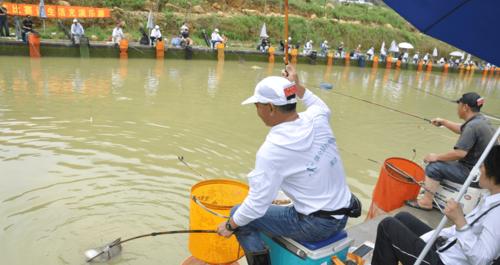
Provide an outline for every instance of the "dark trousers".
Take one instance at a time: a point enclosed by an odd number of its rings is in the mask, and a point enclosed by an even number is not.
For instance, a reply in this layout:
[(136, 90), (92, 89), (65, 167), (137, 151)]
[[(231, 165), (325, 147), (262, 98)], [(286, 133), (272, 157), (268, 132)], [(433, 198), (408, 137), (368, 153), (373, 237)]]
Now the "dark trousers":
[(157, 40), (158, 41), (162, 41), (162, 37), (157, 38), (153, 37), (150, 37), (151, 42), (151, 46), (154, 46)]
[(31, 32), (29, 31), (27, 31), (23, 30), (22, 33), (22, 40), (24, 43), (28, 43), (28, 41), (27, 34)]
[[(372, 261), (372, 265), (398, 265), (398, 261), (405, 265), (413, 265), (426, 244), (420, 237), (422, 235), (432, 230), (431, 228), (409, 213), (402, 212), (393, 217), (387, 217), (378, 225), (375, 246)], [(422, 264), (427, 265), (443, 265), (434, 246), (426, 256)]]
[(0, 36), (7, 36), (7, 38), (10, 34), (9, 31), (8, 22), (6, 17), (0, 17)]

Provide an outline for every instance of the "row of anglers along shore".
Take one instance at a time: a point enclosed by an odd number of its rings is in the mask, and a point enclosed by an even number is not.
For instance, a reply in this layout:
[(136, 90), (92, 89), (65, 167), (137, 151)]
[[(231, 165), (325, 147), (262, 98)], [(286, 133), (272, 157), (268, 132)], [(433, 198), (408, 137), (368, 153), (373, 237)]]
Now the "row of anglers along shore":
[[(396, 43), (393, 39), (388, 49), (383, 41), (378, 53), (373, 45), (364, 51), (360, 43), (355, 49), (348, 49), (341, 40), (335, 46), (333, 41), (325, 40), (315, 47), (314, 40), (307, 40), (303, 46), (300, 41), (294, 41), (290, 36), (287, 41), (289, 52), (314, 58), (331, 56), (335, 58), (344, 59), (348, 57), (353, 60), (364, 61), (371, 61), (375, 59), (383, 63), (389, 60), (394, 63), (400, 62), (404, 64), (421, 64), (426, 65), (430, 63), (437, 66), (442, 66), (446, 64), (453, 69), (464, 68), (468, 67), (480, 70), (489, 70), (497, 67), (489, 63), (475, 58), (461, 51), (454, 51), (447, 55), (440, 54), (435, 47), (432, 52), (421, 53), (411, 44), (407, 42)], [(216, 27), (209, 36), (205, 30), (200, 31), (200, 37), (206, 42), (198, 46), (190, 36), (190, 25), (186, 21), (182, 24), (177, 35), (173, 35), (169, 41), (162, 33), (161, 27), (148, 22), (148, 26), (139, 28), (142, 37), (137, 41), (142, 45), (155, 46), (158, 41), (164, 41), (166, 47), (187, 48), (206, 45), (211, 49), (215, 49), (220, 42), (228, 49), (232, 46), (230, 39)], [(15, 16), (15, 34), (10, 34), (6, 12), (0, 7), (0, 37), (15, 37), (18, 41), (28, 42), (27, 33), (38, 34), (34, 27), (33, 17), (27, 16), (22, 21)], [(74, 44), (78, 45), (81, 38), (85, 37), (85, 30), (81, 21), (75, 18), (72, 22), (71, 26), (67, 27), (60, 21), (58, 26)], [(257, 46), (257, 50), (263, 53), (268, 53), (271, 47), (277, 47), (279, 51), (284, 51), (285, 43), (282, 39), (277, 45), (271, 43), (271, 38), (267, 35), (265, 23), (262, 27)], [(118, 45), (121, 40), (126, 38), (124, 31), (124, 22), (118, 21), (115, 26), (110, 32), (108, 43)]]

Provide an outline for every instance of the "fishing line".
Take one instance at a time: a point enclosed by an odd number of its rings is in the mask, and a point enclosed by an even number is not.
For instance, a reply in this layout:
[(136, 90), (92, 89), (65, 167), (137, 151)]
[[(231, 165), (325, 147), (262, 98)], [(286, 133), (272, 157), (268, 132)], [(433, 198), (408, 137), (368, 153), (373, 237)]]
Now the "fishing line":
[(357, 153), (351, 152), (343, 148), (338, 146), (338, 149), (351, 155), (356, 156), (360, 158), (365, 159), (373, 163), (377, 164), (381, 164), (380, 162), (374, 159), (368, 158), (362, 156)]
[[(406, 86), (408, 87), (415, 90), (426, 93), (427, 94), (434, 96), (449, 102), (452, 103), (456, 103), (456, 101), (440, 95), (415, 87), (411, 86)], [(403, 84), (392, 79), (390, 79), (388, 80), (399, 85), (403, 85)]]
[[(427, 91), (423, 89), (412, 86), (406, 86), (408, 87), (415, 90), (431, 95), (444, 100), (450, 103), (456, 103), (456, 100), (453, 100), (443, 96), (437, 94), (432, 92)], [(500, 117), (483, 111), (481, 111), (486, 117), (499, 121), (500, 121)], [(402, 83), (392, 80), (394, 79), (389, 79), (389, 81), (390, 81), (397, 84), (402, 85)]]
[(433, 192), (427, 188), (425, 186), (424, 182), (420, 182), (416, 180), (413, 176), (409, 175), (404, 171), (398, 168), (392, 164), (388, 162), (385, 165), (388, 167), (385, 169), (389, 169), (397, 173), (397, 175), (393, 174), (388, 170), (388, 172), (392, 177), (401, 181), (413, 184), (415, 184), (421, 187), (424, 191), (429, 193), (433, 195), (433, 201), (434, 203), (440, 211), (444, 214), (444, 211), (439, 204), (436, 199), (435, 192)]
[(198, 171), (192, 167), (185, 161), (183, 156), (177, 156), (178, 160), (181, 162), (195, 173), (199, 176), (203, 178), (204, 178), (202, 174)]
[(428, 119), (417, 115), (406, 112), (389, 107), (381, 104), (377, 103), (364, 99), (356, 97), (346, 94), (333, 90), (331, 90), (331, 92), (336, 94), (344, 96), (350, 98), (367, 103), (383, 108), (402, 114), (409, 116), (431, 123), (431, 120)]

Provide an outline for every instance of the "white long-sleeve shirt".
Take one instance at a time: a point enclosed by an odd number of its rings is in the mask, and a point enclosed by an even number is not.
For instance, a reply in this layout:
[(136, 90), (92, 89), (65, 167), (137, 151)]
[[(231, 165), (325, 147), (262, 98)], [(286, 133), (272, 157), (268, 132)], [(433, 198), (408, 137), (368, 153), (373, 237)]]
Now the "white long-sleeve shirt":
[(116, 26), (113, 30), (112, 35), (112, 37), (116, 37), (114, 38), (118, 37), (123, 38), (124, 36), (122, 29), (123, 28), (117, 27)]
[(84, 35), (84, 31), (83, 26), (79, 23), (74, 24), (74, 22), (71, 27), (71, 34), (76, 35)]
[[(449, 227), (442, 230), (439, 235), (449, 239), (447, 244), (457, 239), (457, 242), (450, 248), (442, 252), (438, 252), (441, 260), (447, 265), (489, 265), (491, 261), (500, 256), (500, 223), (499, 219), (500, 213), (500, 205), (489, 212), (475, 223), (471, 228), (464, 231), (456, 231), (456, 226)], [(466, 216), (467, 223), (471, 223), (483, 213), (494, 206), (500, 203), (500, 193), (488, 196), (474, 209)], [(421, 236), (422, 239), (427, 242), (435, 231), (431, 231)]]
[(272, 127), (264, 142), (258, 151), (256, 157), (255, 167), (248, 175), (250, 190), (248, 195), (233, 216), (233, 221), (240, 226), (245, 225), (254, 220), (263, 216), (277, 195), (280, 189), (293, 200), (295, 210), (305, 215), (321, 210), (330, 211), (349, 207), (351, 196), (350, 191), (346, 183), (344, 170), (338, 150), (335, 138), (329, 124), (330, 110), (326, 104), (318, 97), (307, 89), (303, 98), (303, 102), (308, 110), (299, 113), (299, 118), (290, 122), (285, 122)]
[(212, 32), (211, 36), (211, 40), (214, 41), (221, 41), (219, 42), (223, 41), (223, 38), (218, 34), (220, 33), (218, 33), (214, 31), (215, 32)]
[(151, 37), (157, 38), (161, 38), (162, 36), (160, 29), (153, 28), (155, 29), (152, 29), (150, 36)]

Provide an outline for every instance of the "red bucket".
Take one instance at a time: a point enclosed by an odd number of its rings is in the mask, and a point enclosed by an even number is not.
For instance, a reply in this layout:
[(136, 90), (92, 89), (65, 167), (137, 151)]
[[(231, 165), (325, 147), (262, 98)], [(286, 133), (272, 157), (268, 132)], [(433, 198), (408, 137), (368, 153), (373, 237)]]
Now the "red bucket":
[[(403, 158), (393, 157), (385, 160), (380, 172), (380, 174), (372, 196), (372, 207), (375, 206), (387, 212), (400, 208), (404, 205), (404, 201), (416, 199), (421, 187), (413, 181), (422, 182), (425, 178), (425, 172), (418, 164)], [(372, 208), (368, 215), (369, 218), (373, 217)]]

